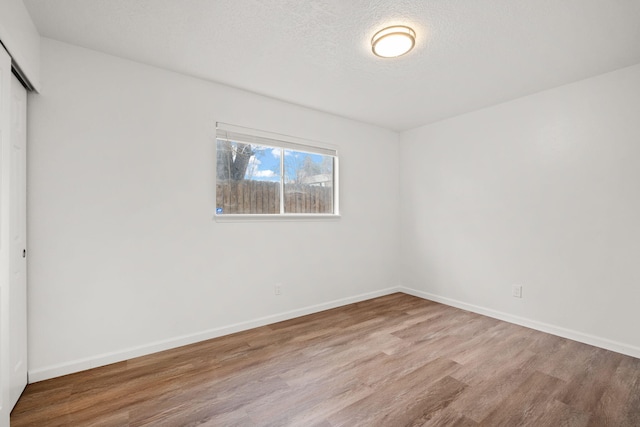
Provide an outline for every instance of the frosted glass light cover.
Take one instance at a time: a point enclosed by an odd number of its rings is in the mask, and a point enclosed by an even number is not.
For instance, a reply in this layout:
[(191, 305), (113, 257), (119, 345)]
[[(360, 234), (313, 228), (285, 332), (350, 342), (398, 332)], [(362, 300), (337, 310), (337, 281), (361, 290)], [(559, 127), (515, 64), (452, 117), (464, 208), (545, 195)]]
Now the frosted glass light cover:
[(411, 28), (404, 26), (391, 26), (393, 27), (388, 27), (376, 33), (372, 39), (372, 49), (374, 54), (378, 56), (387, 58), (396, 57), (403, 55), (410, 51), (415, 46), (415, 33)]

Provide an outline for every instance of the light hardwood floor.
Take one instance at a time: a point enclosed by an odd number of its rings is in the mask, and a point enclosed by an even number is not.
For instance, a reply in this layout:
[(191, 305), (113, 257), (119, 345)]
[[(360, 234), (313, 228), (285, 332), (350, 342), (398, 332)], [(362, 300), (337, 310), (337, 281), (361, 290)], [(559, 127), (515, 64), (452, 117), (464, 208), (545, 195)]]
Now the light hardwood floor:
[(358, 426), (640, 426), (640, 360), (407, 295), (399, 293), (172, 350), (29, 385), (12, 413), (11, 427), (36, 426)]

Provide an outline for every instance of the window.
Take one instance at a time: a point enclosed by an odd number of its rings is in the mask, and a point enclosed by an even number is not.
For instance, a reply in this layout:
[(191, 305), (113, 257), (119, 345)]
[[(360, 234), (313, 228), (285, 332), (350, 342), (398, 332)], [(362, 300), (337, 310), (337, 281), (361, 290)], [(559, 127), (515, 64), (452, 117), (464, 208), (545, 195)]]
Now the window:
[(226, 124), (218, 123), (216, 133), (216, 217), (230, 216), (305, 216), (338, 216), (337, 182), (338, 170), (338, 159), (336, 149), (295, 138), (240, 127)]

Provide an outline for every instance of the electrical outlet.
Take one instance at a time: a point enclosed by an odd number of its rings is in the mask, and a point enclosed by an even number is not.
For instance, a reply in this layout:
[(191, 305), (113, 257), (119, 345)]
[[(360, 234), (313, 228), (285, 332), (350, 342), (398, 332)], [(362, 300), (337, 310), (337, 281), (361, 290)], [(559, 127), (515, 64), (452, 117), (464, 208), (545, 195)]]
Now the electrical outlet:
[(274, 290), (275, 295), (281, 295), (282, 293), (282, 285), (280, 284), (276, 284)]
[(512, 290), (512, 296), (518, 298), (522, 298), (522, 285), (513, 285)]

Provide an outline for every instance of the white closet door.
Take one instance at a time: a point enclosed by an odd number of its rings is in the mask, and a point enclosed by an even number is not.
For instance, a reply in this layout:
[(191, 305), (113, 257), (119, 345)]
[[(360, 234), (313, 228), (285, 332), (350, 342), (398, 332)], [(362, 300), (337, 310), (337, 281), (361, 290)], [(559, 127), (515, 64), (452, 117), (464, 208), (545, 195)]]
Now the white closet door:
[(10, 404), (11, 409), (15, 405), (27, 384), (27, 274), (26, 261), (27, 257), (26, 244), (26, 147), (27, 141), (26, 134), (27, 92), (18, 79), (12, 75), (11, 89), (10, 124), (11, 157), (10, 200), (11, 207), (10, 218), (10, 288), (9, 292), (10, 310)]
[(10, 383), (11, 379), (9, 337), (10, 330), (9, 326), (10, 316), (9, 308), (10, 258), (9, 216), (10, 212), (10, 192), (9, 181), (10, 159), (10, 98), (11, 76), (11, 62), (9, 56), (2, 46), (0, 46), (0, 427), (9, 427), (9, 418), (12, 407), (10, 403)]

